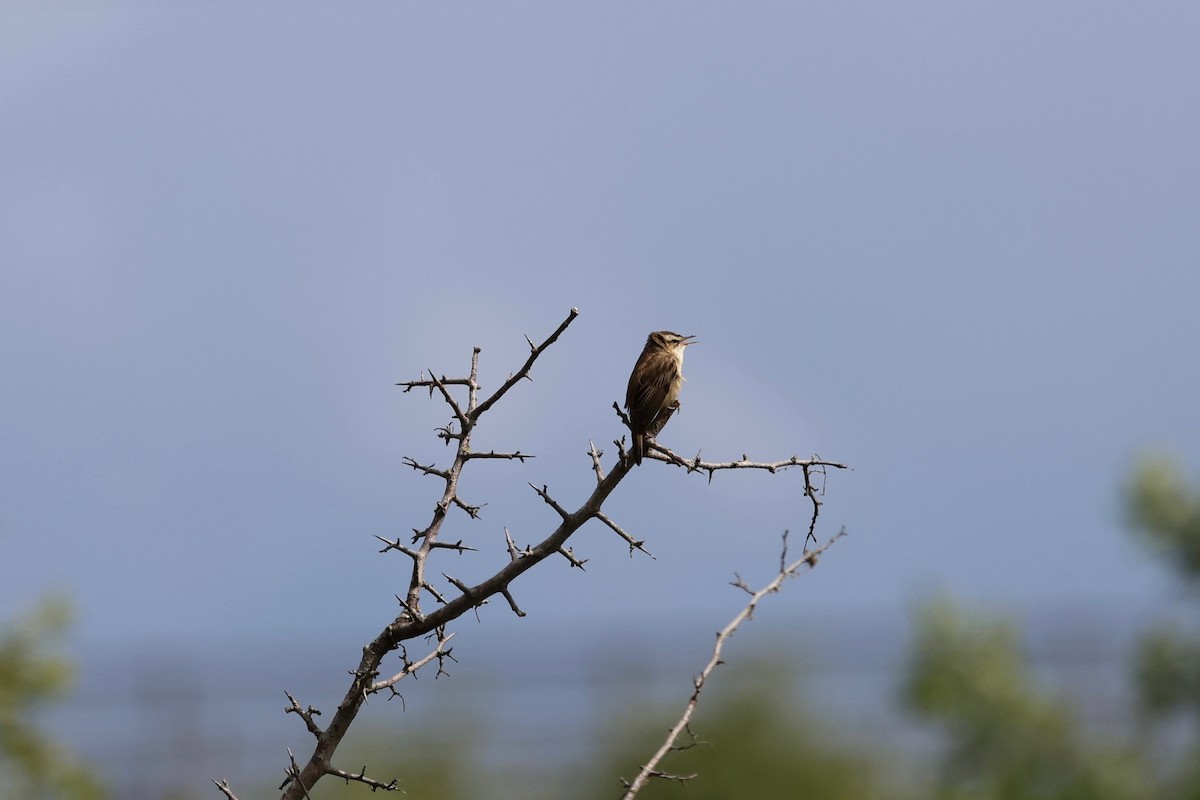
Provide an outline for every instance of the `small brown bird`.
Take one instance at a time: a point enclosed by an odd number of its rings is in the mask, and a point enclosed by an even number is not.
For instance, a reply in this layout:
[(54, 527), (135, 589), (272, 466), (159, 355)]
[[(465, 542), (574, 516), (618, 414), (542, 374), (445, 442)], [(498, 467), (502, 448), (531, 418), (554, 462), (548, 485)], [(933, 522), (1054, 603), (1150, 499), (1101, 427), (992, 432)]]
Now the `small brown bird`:
[(634, 367), (628, 383), (625, 406), (628, 410), (632, 437), (631, 458), (634, 464), (640, 464), (645, 452), (645, 440), (654, 438), (678, 406), (678, 396), (683, 382), (682, 369), (685, 347), (694, 342), (695, 336), (685, 336), (669, 331), (655, 331), (648, 336), (645, 346)]

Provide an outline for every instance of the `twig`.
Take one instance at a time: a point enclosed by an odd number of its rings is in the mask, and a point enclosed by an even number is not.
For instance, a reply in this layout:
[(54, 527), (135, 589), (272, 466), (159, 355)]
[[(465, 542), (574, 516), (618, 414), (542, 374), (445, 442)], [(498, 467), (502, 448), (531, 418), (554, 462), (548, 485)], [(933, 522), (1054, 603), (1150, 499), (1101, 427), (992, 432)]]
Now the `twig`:
[(431, 371), (431, 380), (436, 388), (441, 392), (446, 403), (450, 406), (464, 433), (470, 427), (470, 423), (461, 409), (442, 381), (435, 377)]
[[(278, 789), (296, 789), (300, 794), (297, 796), (310, 800), (312, 800), (308, 792), (308, 785), (302, 781), (301, 772), (291, 748), (287, 748), (289, 760), (289, 766), (285, 771), (285, 778)], [(313, 784), (322, 775), (326, 773), (323, 765), (321, 772), (317, 776), (313, 778)]]
[[(433, 380), (421, 378), (412, 381), (400, 382), (394, 385), (405, 387), (404, 392), (406, 393), (410, 391), (414, 388), (423, 387), (427, 387), (431, 398), (435, 384)], [(439, 381), (444, 385), (469, 385), (469, 380), (465, 378), (446, 378), (444, 375)], [(425, 374), (421, 373), (422, 377)]]
[(570, 513), (568, 512), (549, 495), (547, 486), (544, 485), (540, 488), (529, 482), (530, 487), (549, 505), (565, 520), (570, 517)]
[(597, 512), (596, 518), (606, 525), (625, 541), (629, 546), (629, 551), (631, 558), (636, 550), (642, 552), (651, 558), (656, 560), (654, 556), (644, 547), (644, 541), (640, 541), (636, 540), (602, 512)]
[(409, 675), (413, 674), (419, 669), (435, 659), (448, 656), (451, 651), (444, 646), (457, 634), (451, 633), (440, 636), (436, 649), (416, 662), (405, 662), (403, 669), (388, 679), (371, 684), (365, 691), (370, 694), (393, 687), (401, 680)]
[[(641, 769), (633, 781), (626, 783), (626, 790), (621, 800), (633, 799), (652, 777), (668, 777), (658, 770), (658, 764), (667, 753), (676, 747), (676, 742), (683, 731), (690, 730), (690, 721), (699, 702), (702, 690), (712, 672), (723, 662), (721, 656), (725, 644), (743, 622), (751, 618), (759, 602), (767, 595), (778, 591), (787, 578), (795, 576), (803, 567), (814, 568), (819, 556), (846, 533), (842, 530), (819, 548), (806, 552), (803, 557), (791, 563), (786, 563), (787, 533), (783, 534), (783, 562), (779, 572), (769, 583), (753, 593), (748, 603), (717, 635), (712, 655), (700, 674), (693, 682), (693, 691), (680, 718), (671, 728), (666, 739), (646, 764)], [(733, 585), (746, 589), (745, 584), (739, 577)], [(682, 779), (677, 776), (670, 776), (677, 781)]]
[(231, 789), (227, 780), (220, 780), (222, 781), (213, 780), (214, 785), (222, 792), (228, 800), (238, 800), (238, 799)]
[[(817, 455), (805, 460), (794, 455), (787, 459), (771, 462), (758, 462), (749, 460), (744, 454), (739, 461), (715, 462), (702, 460), (699, 453), (691, 459), (685, 459), (672, 451), (651, 441), (645, 455), (685, 469), (689, 472), (706, 472), (710, 485), (716, 471), (739, 469), (763, 470), (772, 474), (798, 466), (802, 471), (804, 482), (803, 494), (811, 501), (812, 511), (803, 550), (807, 550), (809, 542), (816, 543), (815, 528), (821, 505), (820, 495), (824, 494), (824, 482), (829, 468), (848, 469), (846, 464), (824, 460)], [(819, 474), (822, 478), (820, 490), (814, 483), (814, 474)]]
[(325, 774), (341, 778), (348, 784), (352, 781), (362, 783), (371, 788), (372, 792), (377, 790), (388, 791), (403, 791), (399, 788), (397, 779), (392, 779), (390, 782), (386, 783), (367, 777), (365, 774), (366, 765), (356, 774), (332, 767), (326, 768)]
[(749, 460), (744, 454), (739, 461), (713, 462), (702, 460), (699, 453), (691, 459), (685, 459), (667, 448), (655, 443), (653, 448), (658, 454), (648, 452), (647, 454), (662, 461), (685, 468), (690, 472), (699, 471), (708, 473), (710, 481), (713, 473), (723, 470), (740, 469), (766, 470), (772, 474), (793, 467), (800, 467), (805, 470), (820, 467), (829, 467), (839, 469), (848, 469), (848, 465), (837, 462), (822, 460), (818, 455), (808, 459), (802, 459), (794, 455), (786, 459), (772, 462), (758, 462)]
[(572, 567), (584, 570), (584, 565), (588, 559), (579, 559), (574, 553), (573, 548), (567, 548), (559, 546), (558, 552), (566, 558)]
[(527, 613), (520, 609), (508, 588), (501, 589), (502, 596), (506, 599), (514, 613), (519, 617), (525, 617)]
[(315, 722), (313, 718), (321, 713), (311, 705), (303, 709), (293, 696), (285, 690), (285, 694), (292, 705), (285, 707), (285, 713), (294, 713), (302, 718), (308, 731), (315, 736), (319, 736), (320, 732), (320, 728)]
[(522, 453), (518, 450), (511, 453), (503, 452), (496, 452), (495, 450), (486, 452), (473, 452), (466, 454), (468, 459), (501, 459), (518, 460), (524, 463), (525, 460), (535, 458), (533, 455)]
[(597, 483), (603, 482), (604, 478), (604, 471), (601, 459), (603, 452), (597, 449), (593, 441), (589, 441), (589, 449), (588, 454), (593, 462), (593, 470), (596, 476)]
[(511, 376), (493, 395), (473, 409), (471, 413), (472, 420), (476, 420), (501, 398), (510, 389), (522, 379), (528, 377), (529, 371), (533, 364), (545, 349), (555, 342), (577, 316), (579, 312), (577, 308), (572, 308), (567, 317), (553, 333), (540, 345), (535, 345), (527, 339), (530, 345), (531, 352), (527, 360), (518, 372)]

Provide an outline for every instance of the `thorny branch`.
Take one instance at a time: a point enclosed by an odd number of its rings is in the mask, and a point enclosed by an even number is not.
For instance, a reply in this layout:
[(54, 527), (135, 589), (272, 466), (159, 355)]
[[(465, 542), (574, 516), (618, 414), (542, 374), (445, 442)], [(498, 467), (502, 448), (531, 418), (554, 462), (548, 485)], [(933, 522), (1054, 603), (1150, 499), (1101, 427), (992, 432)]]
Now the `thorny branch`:
[[(805, 547), (811, 541), (815, 543), (815, 528), (821, 502), (819, 498), (823, 494), (827, 469), (848, 469), (847, 464), (822, 460), (818, 454), (808, 459), (800, 459), (796, 454), (785, 460), (770, 462), (753, 462), (744, 453), (740, 461), (712, 462), (703, 461), (699, 453), (691, 459), (687, 459), (660, 445), (652, 439), (647, 442), (646, 456), (685, 468), (689, 472), (702, 472), (707, 474), (710, 484), (715, 473), (723, 470), (742, 469), (763, 470), (773, 474), (794, 467), (802, 468), (804, 478), (804, 493), (813, 506)], [(629, 418), (615, 401), (613, 406), (621, 420), (628, 426)], [(621, 457), (626, 457), (622, 441), (616, 441)], [(597, 456), (593, 456), (594, 466), (598, 473), (600, 468)], [(819, 489), (814, 479), (818, 474), (821, 479)]]
[[(473, 586), (441, 573), (458, 594), (448, 597), (431, 582), (426, 566), (434, 550), (474, 551), (460, 540), (451, 543), (439, 540), (450, 509), (457, 508), (476, 520), (482, 506), (469, 504), (459, 496), (458, 487), (463, 467), (472, 460), (499, 459), (524, 462), (534, 456), (520, 451), (472, 450), (471, 437), (482, 415), (523, 379), (527, 379), (536, 360), (562, 334), (579, 313), (573, 308), (556, 330), (538, 345), (527, 338), (531, 352), (523, 365), (492, 394), (481, 401), (478, 374), (480, 347), (473, 350), (468, 377), (446, 377), (433, 373), (399, 384), (407, 392), (419, 387), (440, 395), (452, 413), (452, 422), (437, 430), (438, 437), (455, 445), (454, 459), (448, 468), (422, 464), (409, 457), (404, 462), (415, 470), (443, 481), (443, 490), (425, 529), (414, 529), (410, 544), (379, 536), (384, 552), (395, 549), (413, 562), (407, 592), (397, 599), (403, 611), (365, 648), (348, 690), (325, 729), (315, 724), (316, 709), (304, 709), (289, 695), (292, 706), (286, 710), (300, 715), (316, 742), (312, 755), (301, 768), (294, 760), (282, 787), (284, 800), (300, 800), (324, 774), (368, 784), (372, 789), (397, 789), (395, 782), (385, 783), (333, 766), (330, 759), (368, 696), (386, 690), (395, 694), (395, 684), (436, 658), (442, 675), (445, 660), (452, 658), (444, 625), (500, 593), (517, 615), (523, 615), (508, 587), (512, 580), (552, 554), (563, 554), (573, 566), (582, 567), (584, 562), (563, 546), (567, 538), (596, 512), (627, 471), (618, 467), (575, 513), (560, 511), (561, 524), (539, 544), (527, 547), (524, 552), (484, 582)], [(431, 634), (438, 635), (437, 647), (422, 659), (410, 662), (402, 643)], [(383, 658), (399, 648), (403, 667), (389, 679), (377, 680)], [(465, 404), (451, 389), (466, 387)], [(542, 496), (550, 505), (558, 505), (543, 487)], [(430, 610), (422, 606), (427, 597), (437, 604)]]
[[(773, 462), (752, 462), (744, 454), (741, 460), (726, 462), (702, 462), (699, 452), (692, 460), (685, 459), (666, 448), (652, 442), (651, 448), (658, 453), (647, 452), (650, 457), (657, 458), (673, 465), (684, 467), (689, 472), (706, 472), (710, 484), (716, 471), (734, 469), (751, 469), (764, 470), (772, 474), (797, 466), (802, 470), (804, 479), (804, 495), (811, 501), (812, 511), (804, 546), (806, 551), (809, 542), (816, 543), (815, 530), (821, 504), (820, 496), (824, 494), (827, 469), (848, 469), (847, 465), (837, 462), (821, 460), (818, 455), (803, 461), (794, 455), (785, 460)], [(820, 475), (820, 488), (814, 481), (814, 477)]]
[(441, 664), (447, 658), (454, 660), (451, 654), (451, 648), (447, 648), (446, 644), (456, 634), (452, 633), (447, 634), (443, 633), (440, 637), (436, 649), (415, 662), (409, 660), (405, 649), (401, 646), (403, 668), (391, 677), (387, 679), (373, 683), (368, 689), (368, 693), (374, 693), (386, 688), (394, 691), (393, 687), (401, 680), (435, 659), (439, 660), (439, 674), (444, 673)]
[[(470, 440), (481, 417), (523, 379), (528, 379), (536, 359), (564, 332), (579, 313), (573, 308), (557, 329), (538, 345), (526, 337), (531, 352), (523, 365), (492, 394), (481, 401), (478, 374), (480, 347), (473, 348), (468, 377), (438, 376), (432, 372), (399, 384), (407, 392), (420, 387), (440, 396), (452, 414), (451, 422), (435, 430), (437, 437), (454, 446), (454, 458), (448, 467), (422, 464), (407, 456), (403, 462), (415, 470), (442, 481), (443, 489), (425, 529), (413, 529), (409, 542), (377, 536), (384, 546), (380, 552), (398, 551), (412, 562), (406, 593), (395, 597), (402, 610), (363, 651), (346, 693), (324, 728), (316, 722), (321, 712), (311, 706), (304, 707), (289, 693), (286, 712), (298, 714), (316, 745), (302, 767), (289, 749), (289, 765), (281, 788), (283, 800), (306, 800), (312, 787), (325, 775), (365, 784), (373, 790), (398, 791), (397, 781), (383, 782), (367, 776), (365, 767), (354, 773), (334, 766), (331, 759), (368, 696), (383, 692), (397, 697), (396, 683), (436, 660), (440, 677), (447, 660), (453, 661), (446, 625), (499, 594), (519, 618), (524, 616), (509, 587), (516, 578), (556, 553), (565, 557), (573, 567), (583, 568), (587, 560), (579, 557), (565, 543), (585, 523), (595, 518), (623, 539), (630, 549), (650, 555), (641, 542), (600, 511), (603, 503), (630, 470), (622, 442), (616, 441), (620, 458), (606, 474), (601, 461), (603, 453), (590, 442), (589, 453), (597, 481), (592, 493), (572, 512), (553, 498), (547, 486), (529, 485), (558, 516), (558, 525), (538, 543), (519, 547), (506, 528), (504, 534), (509, 561), (481, 583), (471, 585), (438, 570), (449, 586), (439, 590), (428, 574), (428, 561), (434, 551), (476, 552), (461, 540), (441, 541), (443, 523), (454, 508), (477, 520), (484, 505), (470, 505), (459, 497), (459, 481), (464, 467), (473, 460), (494, 459), (524, 462), (535, 456), (519, 451), (473, 451)], [(651, 457), (711, 476), (723, 469), (764, 469), (772, 472), (800, 466), (805, 476), (805, 493), (813, 502), (813, 525), (821, 502), (810, 477), (843, 464), (794, 457), (781, 462), (703, 462), (699, 456), (689, 461), (660, 446), (652, 445)], [(436, 638), (436, 645), (424, 657), (410, 660), (405, 643), (422, 638)], [(398, 651), (402, 666), (387, 678), (379, 679), (383, 658)], [(226, 781), (213, 782), (228, 800), (238, 800)], [(824, 547), (807, 555), (800, 563), (812, 563)], [(466, 389), (465, 401), (454, 393)]]
[(838, 539), (846, 534), (843, 529), (823, 545), (810, 551), (806, 550), (801, 558), (790, 563), (787, 562), (788, 535), (786, 530), (783, 535), (780, 569), (777, 575), (759, 590), (754, 591), (739, 577), (731, 584), (751, 594), (751, 598), (743, 609), (718, 633), (712, 655), (700, 674), (693, 680), (693, 691), (686, 704), (682, 715), (670, 730), (667, 737), (659, 748), (641, 769), (633, 781), (625, 783), (626, 790), (621, 800), (633, 799), (651, 778), (660, 778), (684, 782), (696, 776), (679, 776), (659, 771), (658, 766), (665, 755), (672, 750), (687, 749), (690, 745), (679, 746), (675, 743), (685, 731), (691, 736), (690, 721), (699, 702), (702, 691), (710, 675), (722, 662), (722, 652), (725, 644), (744, 621), (751, 619), (759, 602), (767, 595), (779, 591), (786, 579), (798, 575), (802, 569), (815, 567), (819, 557)]

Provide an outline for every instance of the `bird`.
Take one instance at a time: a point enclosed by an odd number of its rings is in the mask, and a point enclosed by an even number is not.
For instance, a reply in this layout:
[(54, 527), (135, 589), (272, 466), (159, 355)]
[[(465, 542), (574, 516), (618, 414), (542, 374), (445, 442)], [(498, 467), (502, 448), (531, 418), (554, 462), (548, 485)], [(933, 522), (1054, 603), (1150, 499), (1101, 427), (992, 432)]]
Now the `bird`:
[(628, 410), (632, 441), (630, 456), (633, 464), (640, 465), (645, 452), (647, 438), (653, 439), (678, 407), (678, 396), (683, 382), (682, 369), (685, 348), (696, 340), (694, 336), (685, 336), (669, 331), (655, 331), (650, 334), (629, 378), (625, 405)]

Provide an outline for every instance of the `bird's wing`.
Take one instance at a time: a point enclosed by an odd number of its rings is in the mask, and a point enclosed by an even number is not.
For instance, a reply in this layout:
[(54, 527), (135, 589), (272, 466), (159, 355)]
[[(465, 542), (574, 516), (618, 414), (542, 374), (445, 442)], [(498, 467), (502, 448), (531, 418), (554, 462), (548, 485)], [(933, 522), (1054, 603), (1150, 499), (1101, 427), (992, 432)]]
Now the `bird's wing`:
[(635, 429), (644, 430), (650, 425), (662, 410), (671, 385), (677, 378), (677, 370), (673, 358), (668, 363), (654, 366), (659, 367), (650, 371), (651, 380), (642, 381), (635, 385), (632, 378), (627, 390), (626, 405), (629, 410), (631, 421)]

